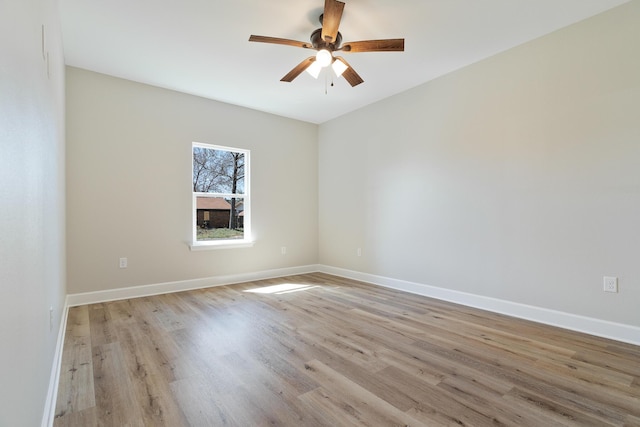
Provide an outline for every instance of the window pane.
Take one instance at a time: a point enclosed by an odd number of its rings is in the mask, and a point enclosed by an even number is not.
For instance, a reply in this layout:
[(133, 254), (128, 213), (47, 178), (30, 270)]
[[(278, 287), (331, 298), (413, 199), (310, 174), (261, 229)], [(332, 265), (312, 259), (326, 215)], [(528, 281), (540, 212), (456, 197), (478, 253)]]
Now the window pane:
[(222, 239), (244, 239), (244, 204), (242, 198), (233, 198), (227, 199), (219, 197), (196, 197), (196, 241), (208, 241)]
[(245, 172), (245, 157), (244, 153), (200, 147), (193, 147), (193, 192), (217, 193), (234, 194), (244, 194)]

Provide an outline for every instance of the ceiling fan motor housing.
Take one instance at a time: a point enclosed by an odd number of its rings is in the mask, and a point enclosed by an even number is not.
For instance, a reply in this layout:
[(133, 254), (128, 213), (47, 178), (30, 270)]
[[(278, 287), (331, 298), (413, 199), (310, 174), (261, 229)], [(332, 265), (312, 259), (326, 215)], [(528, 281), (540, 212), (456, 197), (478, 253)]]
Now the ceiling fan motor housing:
[(311, 35), (310, 40), (313, 47), (317, 50), (326, 49), (332, 52), (339, 48), (342, 40), (342, 36), (340, 32), (337, 32), (336, 38), (335, 42), (331, 43), (327, 43), (326, 41), (322, 39), (322, 28), (317, 28)]

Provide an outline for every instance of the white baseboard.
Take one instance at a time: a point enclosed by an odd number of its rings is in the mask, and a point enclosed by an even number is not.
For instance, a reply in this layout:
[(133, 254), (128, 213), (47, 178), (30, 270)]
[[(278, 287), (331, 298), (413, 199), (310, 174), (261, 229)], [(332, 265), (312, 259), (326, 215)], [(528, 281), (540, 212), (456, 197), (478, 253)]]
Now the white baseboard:
[(210, 277), (206, 278), (188, 280), (138, 286), (83, 293), (67, 294), (67, 307), (126, 299), (170, 293), (204, 288), (273, 278), (315, 272), (319, 271), (319, 265), (309, 265), (305, 266), (292, 267), (231, 275)]
[(636, 345), (640, 345), (640, 327), (612, 322), (544, 308), (483, 296), (442, 288), (365, 273), (320, 264), (319, 271), (330, 274), (373, 284), (455, 303), (515, 317), (572, 330)]
[(54, 356), (47, 395), (41, 425), (43, 427), (49, 427), (53, 426), (55, 414), (56, 400), (59, 382), (63, 348), (65, 336), (68, 313), (68, 307), (65, 303), (63, 310), (59, 328)]

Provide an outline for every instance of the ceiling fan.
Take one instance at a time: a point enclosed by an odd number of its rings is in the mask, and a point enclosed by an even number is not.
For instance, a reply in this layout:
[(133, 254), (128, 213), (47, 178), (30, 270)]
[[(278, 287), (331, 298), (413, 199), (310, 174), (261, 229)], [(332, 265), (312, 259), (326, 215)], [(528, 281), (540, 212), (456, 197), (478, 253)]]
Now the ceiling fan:
[(342, 43), (342, 36), (338, 29), (344, 9), (345, 3), (337, 0), (325, 0), (324, 11), (320, 16), (320, 22), (322, 27), (313, 31), (310, 37), (311, 43), (281, 38), (254, 35), (250, 36), (249, 41), (285, 45), (317, 50), (317, 54), (306, 58), (280, 80), (288, 83), (292, 81), (305, 70), (317, 79), (321, 69), (330, 65), (338, 76), (342, 75), (353, 88), (364, 81), (349, 64), (345, 59), (339, 56), (334, 57), (333, 53), (337, 51), (354, 53), (359, 52), (404, 51), (404, 38), (394, 39), (368, 40)]

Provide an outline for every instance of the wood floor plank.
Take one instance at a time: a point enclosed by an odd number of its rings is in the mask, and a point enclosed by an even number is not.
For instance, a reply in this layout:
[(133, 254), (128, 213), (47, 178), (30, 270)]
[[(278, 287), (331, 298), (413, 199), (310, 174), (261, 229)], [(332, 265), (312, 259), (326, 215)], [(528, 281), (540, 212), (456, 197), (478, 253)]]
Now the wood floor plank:
[(117, 332), (109, 309), (103, 304), (96, 304), (89, 307), (89, 323), (92, 346), (107, 344), (117, 341)]
[(583, 350), (576, 353), (573, 357), (576, 360), (584, 362), (590, 365), (597, 366), (610, 370), (627, 374), (635, 377), (636, 378), (640, 377), (640, 355), (636, 356), (634, 355), (628, 356), (626, 352), (621, 352), (611, 349), (606, 349), (602, 351)]
[(331, 402), (334, 409), (344, 419), (352, 419), (366, 425), (371, 425), (372, 420), (381, 425), (421, 425), (418, 421), (380, 397), (317, 360), (311, 360), (305, 366), (310, 376), (323, 385), (327, 392), (322, 396)]
[(65, 427), (88, 426), (94, 426), (98, 425), (98, 418), (96, 414), (97, 409), (96, 405), (82, 410), (68, 412), (62, 415), (55, 416), (54, 425), (57, 427)]
[(127, 375), (131, 380), (131, 385), (134, 402), (140, 410), (143, 422), (147, 425), (165, 425), (178, 426), (187, 425), (184, 415), (171, 395), (169, 385), (175, 378), (165, 358), (160, 354), (158, 344), (159, 340), (154, 340), (149, 337), (149, 333), (158, 331), (151, 327), (142, 320), (136, 327), (131, 327), (119, 332), (119, 344), (122, 349), (124, 369), (123, 375)]
[(59, 382), (59, 390), (55, 413), (58, 418), (68, 413), (79, 412), (95, 406), (95, 398), (91, 346), (91, 339), (88, 306), (74, 307), (69, 309), (65, 338), (63, 357), (61, 362)]
[(188, 424), (194, 426), (203, 426), (207, 425), (224, 426), (228, 426), (239, 425), (242, 421), (241, 416), (244, 412), (234, 414), (222, 401), (224, 395), (234, 389), (219, 390), (215, 388), (215, 384), (209, 377), (202, 375), (197, 375), (178, 380), (170, 384), (171, 391), (181, 409), (185, 414)]
[(612, 419), (604, 420), (590, 417), (579, 411), (567, 405), (565, 405), (552, 397), (542, 394), (523, 390), (519, 388), (515, 388), (507, 395), (516, 403), (535, 410), (536, 414), (540, 417), (544, 417), (550, 420), (550, 424), (563, 425), (572, 425), (600, 427), (607, 425), (621, 425), (619, 419)]
[(314, 389), (297, 397), (308, 413), (313, 414), (316, 418), (320, 420), (320, 425), (326, 426), (345, 427), (368, 425), (355, 417), (344, 416), (343, 411), (344, 403), (341, 403), (332, 398), (332, 395), (321, 387)]
[(78, 307), (69, 309), (54, 426), (384, 426), (388, 425), (411, 426), (541, 426), (640, 426), (640, 347), (406, 293), (321, 273), (314, 273)]
[(261, 425), (317, 425), (315, 418), (301, 410), (297, 404), (296, 397), (300, 394), (289, 387), (286, 380), (277, 376), (265, 366), (258, 362), (247, 354), (235, 354), (225, 356), (225, 372), (232, 372), (242, 390), (238, 393), (227, 398), (235, 404), (231, 412), (247, 411), (247, 407), (252, 407), (257, 416), (252, 417), (254, 423), (259, 419)]
[[(123, 358), (122, 350), (117, 342), (97, 346), (93, 347), (93, 360), (96, 407), (96, 425), (103, 426), (143, 426), (142, 416), (140, 408), (135, 402), (132, 387), (132, 378), (128, 376)], [(91, 424), (77, 424), (82, 425), (91, 426)]]
[(640, 427), (640, 417), (636, 417), (631, 415), (627, 415), (625, 419), (624, 426), (627, 427)]

